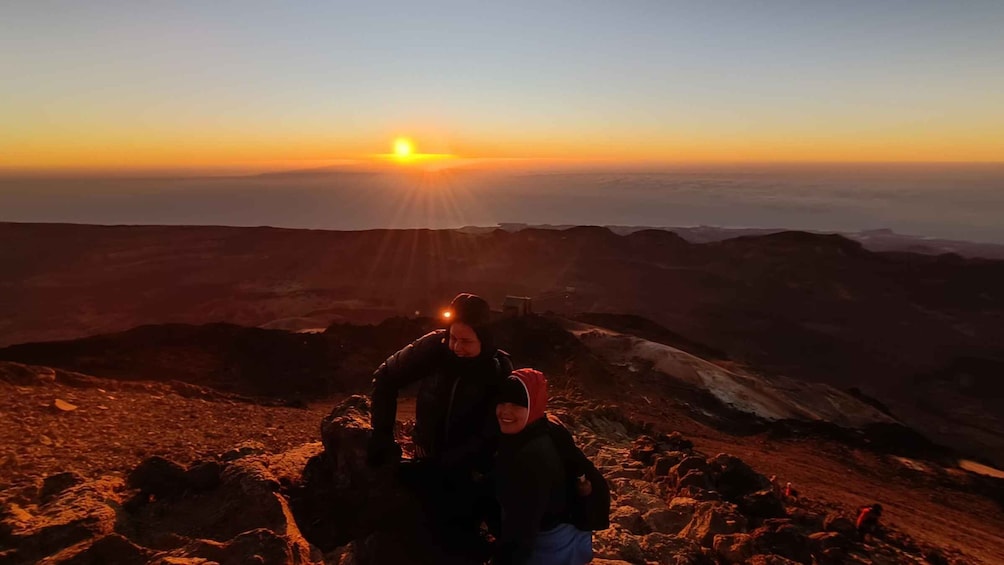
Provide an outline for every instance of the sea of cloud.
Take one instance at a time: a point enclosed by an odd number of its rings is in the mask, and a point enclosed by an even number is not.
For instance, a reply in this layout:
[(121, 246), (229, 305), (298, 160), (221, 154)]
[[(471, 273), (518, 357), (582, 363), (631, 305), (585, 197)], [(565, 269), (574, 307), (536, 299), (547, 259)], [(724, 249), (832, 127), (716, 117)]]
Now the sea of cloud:
[(295, 228), (342, 229), (485, 226), (499, 223), (751, 227), (847, 231), (889, 228), (901, 233), (955, 239), (1004, 243), (1004, 165), (724, 165), (611, 171), (581, 170), (520, 172), (471, 170), (372, 172), (330, 170), (238, 177), (164, 178), (0, 178), (0, 221), (108, 224), (268, 225)]

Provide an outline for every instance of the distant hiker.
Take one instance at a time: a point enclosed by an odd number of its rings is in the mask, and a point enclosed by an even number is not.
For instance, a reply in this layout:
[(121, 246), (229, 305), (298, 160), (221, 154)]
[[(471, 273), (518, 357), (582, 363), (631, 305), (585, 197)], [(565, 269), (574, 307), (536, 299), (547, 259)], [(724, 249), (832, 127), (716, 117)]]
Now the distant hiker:
[(799, 492), (793, 487), (792, 482), (788, 481), (786, 484), (784, 492), (784, 496), (785, 500), (789, 501), (796, 500), (799, 496)]
[(879, 524), (883, 509), (881, 504), (877, 503), (871, 505), (860, 507), (858, 516), (855, 523), (860, 541), (865, 541), (868, 536), (873, 536), (878, 532)]
[(580, 530), (569, 522), (569, 494), (567, 472), (551, 434), (550, 424), (545, 414), (547, 395), (546, 379), (542, 373), (531, 369), (521, 369), (513, 373), (503, 385), (496, 411), (502, 435), (496, 459), (495, 476), (496, 493), (501, 510), (501, 522), (498, 528), (497, 541), (492, 561), (493, 565), (582, 565), (592, 560), (592, 537), (590, 532)]
[(451, 302), (448, 328), (431, 332), (389, 357), (375, 372), (371, 400), (373, 435), (367, 447), (367, 461), (372, 467), (400, 461), (401, 451), (393, 436), (399, 390), (419, 381), (413, 437), (417, 460), (402, 471), (403, 477), (424, 500), (442, 538), (436, 542), (458, 547), (477, 542), (484, 511), (480, 506), (483, 500), (491, 500), (490, 487), (480, 477), (487, 473), (497, 444), (499, 432), (494, 409), (499, 388), (513, 369), (508, 355), (496, 348), (488, 326), (490, 315), (488, 303), (477, 295), (461, 293)]

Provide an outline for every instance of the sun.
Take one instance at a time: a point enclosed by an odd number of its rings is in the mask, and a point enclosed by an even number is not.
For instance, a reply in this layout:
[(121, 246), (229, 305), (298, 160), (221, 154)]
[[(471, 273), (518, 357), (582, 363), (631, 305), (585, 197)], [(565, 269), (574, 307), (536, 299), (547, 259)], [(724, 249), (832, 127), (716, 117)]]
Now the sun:
[(400, 159), (405, 159), (412, 156), (414, 153), (414, 146), (411, 140), (407, 138), (401, 137), (394, 140), (394, 155)]

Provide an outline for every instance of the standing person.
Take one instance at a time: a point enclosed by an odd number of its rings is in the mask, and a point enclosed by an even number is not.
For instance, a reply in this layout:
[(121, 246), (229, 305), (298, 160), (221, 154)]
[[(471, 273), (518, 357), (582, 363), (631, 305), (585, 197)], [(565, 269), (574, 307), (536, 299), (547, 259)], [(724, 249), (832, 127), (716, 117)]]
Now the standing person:
[(481, 478), (488, 470), (499, 434), (494, 414), (494, 403), (500, 386), (512, 369), (508, 355), (495, 347), (489, 327), (490, 311), (487, 302), (479, 296), (462, 292), (454, 298), (449, 309), (449, 328), (431, 332), (389, 357), (375, 372), (371, 400), (371, 422), (373, 433), (367, 448), (367, 461), (372, 467), (399, 462), (401, 451), (393, 436), (399, 390), (419, 381), (413, 437), (416, 450), (416, 463), (409, 466), (403, 477), (424, 502), (435, 544), (451, 552), (477, 552), (481, 543), (480, 528), (484, 502), (491, 500), (489, 487)]
[(496, 458), (495, 476), (496, 494), (501, 510), (501, 518), (492, 565), (583, 565), (592, 559), (592, 533), (579, 530), (569, 523), (569, 496), (566, 470), (554, 442), (545, 413), (547, 396), (546, 380), (543, 374), (532, 369), (521, 369), (513, 373), (503, 385), (496, 411), (502, 436)]

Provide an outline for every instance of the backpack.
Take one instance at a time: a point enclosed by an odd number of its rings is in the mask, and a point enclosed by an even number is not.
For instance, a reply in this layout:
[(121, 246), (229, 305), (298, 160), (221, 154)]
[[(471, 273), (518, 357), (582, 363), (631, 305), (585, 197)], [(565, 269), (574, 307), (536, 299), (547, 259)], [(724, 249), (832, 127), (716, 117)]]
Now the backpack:
[[(581, 531), (599, 531), (609, 528), (610, 502), (610, 491), (606, 480), (594, 465), (575, 444), (570, 432), (559, 423), (548, 419), (548, 432), (565, 469), (566, 475), (566, 489), (568, 504), (568, 522)], [(584, 476), (592, 484), (591, 494), (582, 497), (578, 492), (579, 477)]]

